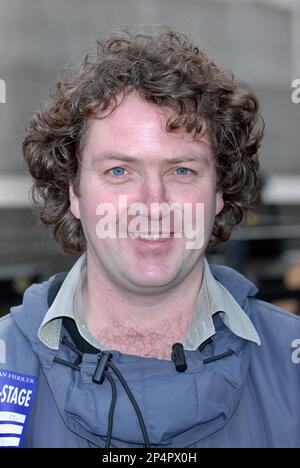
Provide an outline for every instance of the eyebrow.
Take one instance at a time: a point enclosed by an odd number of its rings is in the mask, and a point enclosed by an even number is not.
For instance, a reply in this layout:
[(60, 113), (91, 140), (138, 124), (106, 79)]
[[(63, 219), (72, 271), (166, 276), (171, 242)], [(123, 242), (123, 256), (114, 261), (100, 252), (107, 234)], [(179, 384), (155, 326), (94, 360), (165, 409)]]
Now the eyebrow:
[[(98, 164), (107, 160), (117, 160), (127, 162), (134, 162), (141, 163), (141, 159), (127, 155), (115, 153), (109, 153), (101, 156), (94, 157), (92, 163), (93, 165)], [(184, 162), (203, 162), (208, 165), (208, 158), (205, 154), (203, 158), (194, 157), (189, 155), (183, 155), (175, 158), (162, 160), (162, 162), (169, 164), (176, 164)]]

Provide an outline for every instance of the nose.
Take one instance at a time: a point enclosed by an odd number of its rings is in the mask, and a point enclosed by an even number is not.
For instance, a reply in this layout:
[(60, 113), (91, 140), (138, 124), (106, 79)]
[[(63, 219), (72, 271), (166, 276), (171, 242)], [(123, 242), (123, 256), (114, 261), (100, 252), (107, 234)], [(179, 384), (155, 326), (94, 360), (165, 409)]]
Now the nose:
[(167, 190), (162, 179), (160, 175), (152, 173), (146, 176), (143, 181), (142, 191), (141, 196), (141, 202), (147, 207), (147, 211), (150, 217), (157, 220), (161, 219), (164, 215), (164, 211), (161, 210), (162, 204), (168, 203)]

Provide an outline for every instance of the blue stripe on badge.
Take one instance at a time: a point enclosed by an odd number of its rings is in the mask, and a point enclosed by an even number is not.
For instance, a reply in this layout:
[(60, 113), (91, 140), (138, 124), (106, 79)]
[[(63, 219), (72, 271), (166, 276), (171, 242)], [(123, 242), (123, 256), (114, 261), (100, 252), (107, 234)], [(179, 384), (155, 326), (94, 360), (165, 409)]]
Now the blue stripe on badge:
[(14, 448), (23, 446), (26, 428), (34, 399), (37, 386), (38, 378), (36, 377), (17, 373), (12, 371), (0, 369), (0, 448), (9, 447)]

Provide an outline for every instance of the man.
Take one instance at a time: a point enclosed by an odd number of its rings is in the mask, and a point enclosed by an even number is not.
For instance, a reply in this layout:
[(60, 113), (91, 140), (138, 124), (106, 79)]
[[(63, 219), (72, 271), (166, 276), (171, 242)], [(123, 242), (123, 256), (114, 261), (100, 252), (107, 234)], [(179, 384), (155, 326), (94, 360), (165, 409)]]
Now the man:
[(300, 370), (293, 356), (300, 333), (299, 319), (255, 298), (257, 288), (237, 272), (225, 267), (209, 267), (204, 253), (209, 244), (228, 239), (234, 226), (240, 222), (254, 196), (257, 184), (257, 154), (262, 136), (257, 100), (251, 92), (222, 71), (185, 37), (170, 29), (161, 29), (149, 34), (119, 33), (98, 43), (97, 50), (88, 54), (73, 76), (60, 78), (48, 104), (33, 117), (23, 148), (25, 158), (34, 181), (34, 195), (43, 223), (53, 226), (55, 238), (66, 251), (82, 254), (68, 275), (58, 275), (27, 289), (22, 305), (14, 308), (0, 323), (0, 337), (6, 345), (7, 360), (1, 371), (2, 396), (0, 417), (6, 426), (0, 439), (2, 446), (49, 447), (162, 447), (300, 447)]

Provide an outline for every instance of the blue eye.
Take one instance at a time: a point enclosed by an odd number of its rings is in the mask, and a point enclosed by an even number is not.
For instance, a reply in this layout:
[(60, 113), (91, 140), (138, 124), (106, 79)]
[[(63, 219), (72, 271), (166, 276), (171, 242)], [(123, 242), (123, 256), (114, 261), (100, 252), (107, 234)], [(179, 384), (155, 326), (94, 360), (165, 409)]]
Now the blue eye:
[(189, 175), (189, 172), (191, 172), (191, 170), (187, 168), (181, 167), (183, 168), (180, 168), (176, 169), (177, 174), (182, 176), (183, 175)]
[(121, 167), (115, 167), (110, 170), (112, 171), (114, 176), (120, 176), (124, 175), (124, 173), (125, 169)]

